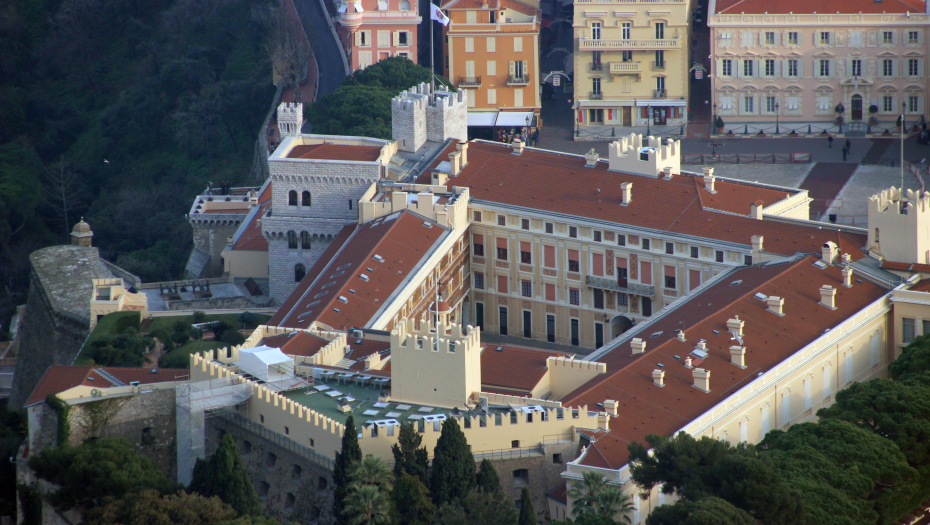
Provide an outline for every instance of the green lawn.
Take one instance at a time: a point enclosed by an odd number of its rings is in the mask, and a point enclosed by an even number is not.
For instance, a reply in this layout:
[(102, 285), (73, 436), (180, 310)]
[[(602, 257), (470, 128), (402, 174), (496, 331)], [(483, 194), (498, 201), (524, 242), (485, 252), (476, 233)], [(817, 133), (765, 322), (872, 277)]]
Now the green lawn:
[(74, 365), (85, 365), (89, 364), (89, 359), (84, 353), (91, 348), (92, 343), (102, 338), (116, 335), (122, 332), (129, 326), (139, 330), (140, 322), (140, 313), (136, 311), (124, 311), (122, 312), (114, 312), (103, 317), (96, 325), (82, 348), (81, 352), (75, 362)]
[[(188, 315), (184, 316), (156, 317), (151, 319), (151, 323), (142, 330), (144, 333), (150, 333), (159, 329), (163, 329), (170, 333), (174, 324), (179, 320), (189, 323), (193, 323), (193, 316)], [(240, 314), (215, 314), (211, 315), (206, 315), (206, 321), (223, 321), (231, 325), (238, 325), (237, 316)], [(271, 316), (260, 314), (255, 314), (260, 325), (267, 322)], [(241, 327), (245, 329), (254, 327)]]

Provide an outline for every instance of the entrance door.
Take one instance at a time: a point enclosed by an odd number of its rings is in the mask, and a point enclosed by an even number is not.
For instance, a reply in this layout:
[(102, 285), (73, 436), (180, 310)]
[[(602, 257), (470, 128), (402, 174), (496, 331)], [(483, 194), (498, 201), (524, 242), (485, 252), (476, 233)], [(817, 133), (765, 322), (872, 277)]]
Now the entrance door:
[(653, 108), (654, 125), (665, 125), (667, 117), (667, 108)]
[(475, 325), (479, 327), (482, 332), (484, 331), (484, 307), (483, 303), (475, 303)]
[(623, 106), (625, 107), (621, 107), (622, 121), (622, 125), (627, 127), (632, 126), (632, 117), (631, 115), (632, 111), (632, 107), (628, 106)]
[(526, 338), (532, 338), (532, 315), (530, 311), (523, 310), (523, 336)]
[(862, 120), (863, 112), (862, 113), (863, 107), (862, 97), (857, 94), (852, 96), (851, 103), (852, 120), (857, 121)]
[(647, 297), (642, 297), (642, 310), (643, 316), (648, 317), (652, 315), (652, 303), (651, 299)]

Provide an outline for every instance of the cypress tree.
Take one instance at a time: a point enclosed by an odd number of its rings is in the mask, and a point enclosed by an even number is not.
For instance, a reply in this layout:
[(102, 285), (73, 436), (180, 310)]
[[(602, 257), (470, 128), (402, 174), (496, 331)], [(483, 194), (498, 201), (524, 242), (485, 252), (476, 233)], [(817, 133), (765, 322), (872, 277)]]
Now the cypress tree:
[(238, 450), (231, 435), (225, 434), (215, 453), (205, 460), (199, 458), (194, 467), (193, 478), (188, 490), (208, 498), (216, 496), (231, 506), (241, 515), (259, 515), (261, 511), (259, 500), (250, 478), (243, 468)]
[(338, 525), (344, 525), (348, 523), (342, 513), (344, 506), (344, 500), (349, 491), (350, 480), (349, 475), (353, 466), (361, 460), (362, 454), (358, 441), (358, 432), (355, 426), (353, 415), (349, 415), (347, 419), (341, 445), (341, 451), (336, 453), (333, 475), (334, 487), (333, 515)]
[(523, 487), (521, 491), (521, 507), (519, 516), (518, 525), (537, 525), (537, 521), (531, 497), (527, 487)]
[(401, 426), (398, 443), (392, 446), (392, 451), (394, 459), (394, 473), (399, 479), (403, 473), (417, 477), (424, 485), (428, 483), (427, 473), (428, 467), (428, 452), (425, 447), (421, 447), (422, 437), (410, 422), (405, 422)]
[(490, 494), (501, 490), (500, 480), (495, 468), (489, 459), (483, 459), (479, 467), (477, 474), (477, 489), (482, 492)]
[(417, 525), (431, 525), (436, 509), (429, 497), (429, 490), (418, 478), (402, 471), (394, 486), (390, 495), (392, 503), (392, 516), (394, 524)]
[(469, 448), (465, 437), (454, 417), (443, 421), (441, 434), (435, 447), (431, 478), (431, 495), (437, 506), (447, 502), (460, 502), (476, 484), (476, 471), (474, 457)]

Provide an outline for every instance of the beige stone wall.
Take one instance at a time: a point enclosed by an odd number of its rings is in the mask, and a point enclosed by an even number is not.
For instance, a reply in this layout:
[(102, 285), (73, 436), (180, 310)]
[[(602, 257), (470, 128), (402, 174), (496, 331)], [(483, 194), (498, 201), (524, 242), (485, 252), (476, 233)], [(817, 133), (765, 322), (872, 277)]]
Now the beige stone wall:
[(892, 357), (896, 359), (911, 340), (905, 340), (905, 321), (908, 325), (908, 332), (912, 326), (914, 338), (930, 333), (930, 293), (902, 290), (895, 290), (892, 297), (894, 308), (893, 322)]
[(223, 250), (222, 255), (224, 266), (224, 272), (231, 277), (236, 278), (246, 278), (250, 277), (259, 278), (268, 278), (269, 274), (269, 251), (259, 251), (231, 250)]

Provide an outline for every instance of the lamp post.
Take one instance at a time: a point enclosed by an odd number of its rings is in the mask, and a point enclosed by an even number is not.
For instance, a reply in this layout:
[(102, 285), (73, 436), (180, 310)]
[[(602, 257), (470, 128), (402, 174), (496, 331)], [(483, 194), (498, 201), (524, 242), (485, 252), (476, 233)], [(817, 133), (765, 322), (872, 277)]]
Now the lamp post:
[(713, 133), (716, 133), (717, 108), (717, 103), (713, 103), (713, 109), (712, 122), (711, 124)]
[(900, 176), (901, 180), (900, 191), (901, 196), (899, 198), (903, 204), (904, 192), (904, 138), (906, 130), (905, 115), (907, 104), (905, 101), (902, 105), (901, 121), (900, 144)]
[(778, 135), (780, 130), (779, 129), (779, 123), (780, 105), (777, 101), (775, 104), (776, 116), (776, 127), (775, 134)]

